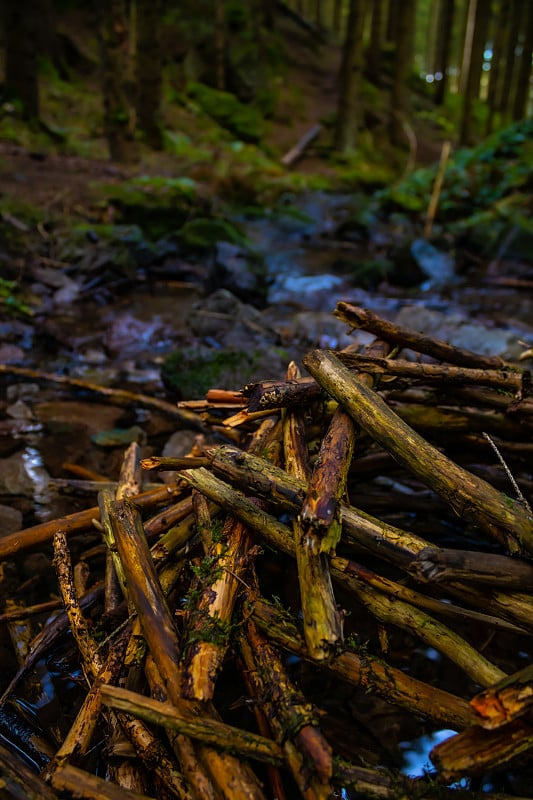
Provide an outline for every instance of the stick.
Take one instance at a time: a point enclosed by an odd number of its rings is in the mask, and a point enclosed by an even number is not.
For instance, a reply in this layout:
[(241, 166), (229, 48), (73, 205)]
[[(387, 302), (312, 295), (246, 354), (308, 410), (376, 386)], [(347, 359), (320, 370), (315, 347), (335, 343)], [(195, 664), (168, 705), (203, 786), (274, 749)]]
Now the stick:
[(521, 670), (509, 676), (472, 698), (470, 704), (474, 710), (480, 724), (487, 729), (498, 728), (523, 715), (530, 710), (533, 703), (533, 666), (530, 664)]
[(322, 128), (321, 124), (315, 124), (303, 135), (294, 147), (293, 147), (282, 157), (281, 162), (283, 166), (288, 167), (292, 166), (303, 154), (304, 152), (315, 139), (320, 135)]
[(37, 370), (5, 364), (0, 364), (0, 374), (11, 374), (31, 378), (35, 380), (51, 382), (92, 392), (110, 398), (114, 404), (122, 406), (136, 405), (152, 409), (178, 420), (184, 424), (203, 431), (204, 426), (201, 420), (197, 415), (179, 408), (158, 398), (128, 391), (123, 389), (116, 389), (99, 385), (82, 379), (49, 373)]
[(192, 718), (181, 715), (173, 705), (156, 701), (131, 691), (114, 686), (102, 686), (101, 696), (102, 702), (109, 707), (136, 715), (148, 722), (178, 731), (194, 739), (245, 758), (252, 758), (259, 761), (283, 766), (285, 762), (282, 750), (272, 740), (208, 718)]
[(455, 347), (443, 341), (391, 323), (379, 317), (369, 310), (357, 307), (341, 300), (336, 306), (334, 315), (352, 327), (369, 331), (385, 341), (429, 355), (440, 361), (444, 361), (462, 366), (477, 368), (499, 369), (507, 365), (504, 360), (496, 356), (483, 356), (468, 350)]
[(447, 140), (443, 143), (441, 151), (440, 159), (427, 211), (423, 235), (425, 239), (430, 236), (441, 192), (447, 164), (451, 151), (451, 142)]
[(343, 364), (351, 369), (378, 375), (389, 375), (405, 377), (414, 380), (433, 383), (437, 383), (442, 385), (471, 384), (483, 385), (515, 392), (522, 398), (529, 390), (529, 386), (525, 380), (526, 372), (521, 370), (501, 370), (459, 367), (444, 365), (416, 363), (398, 359), (379, 358), (375, 356), (371, 356), (340, 352), (335, 354)]
[(241, 654), (248, 670), (255, 697), (263, 708), (275, 739), (283, 748), (287, 764), (305, 800), (327, 800), (331, 797), (332, 753), (329, 745), (320, 732), (316, 712), (289, 679), (276, 649), (266, 640), (253, 621), (248, 619), (245, 625), (245, 633), (240, 639)]
[[(460, 730), (472, 724), (474, 719), (474, 713), (466, 701), (447, 692), (416, 679), (365, 651), (360, 655), (356, 652), (346, 650), (327, 662), (325, 667), (332, 675), (369, 692), (374, 692), (380, 697), (398, 706), (423, 715), (434, 722)], [(276, 642), (298, 656), (308, 659), (309, 655), (303, 640), (296, 626), (282, 613), (264, 600), (256, 599), (252, 605), (253, 618), (261, 629), (269, 636), (269, 640)]]
[[(92, 507), (83, 511), (77, 512), (55, 520), (51, 520), (7, 535), (0, 539), (0, 560), (6, 559), (26, 548), (30, 548), (53, 539), (55, 532), (59, 528), (67, 534), (77, 533), (93, 529), (93, 521), (99, 519), (99, 507)], [(169, 501), (175, 496), (181, 494), (183, 488), (166, 485), (142, 493), (134, 498), (136, 506), (142, 510), (156, 506)]]
[(454, 581), (463, 581), (484, 584), (510, 589), (527, 590), (533, 590), (533, 567), (531, 563), (502, 555), (475, 551), (445, 549), (430, 547), (423, 549), (412, 564), (413, 571), (424, 580), (438, 583)]
[[(298, 517), (293, 517), (293, 527), (302, 613), (306, 642), (311, 656), (317, 660), (327, 659), (342, 640), (342, 618), (336, 604), (327, 557), (322, 547), (323, 542), (322, 533), (304, 520), (303, 513)], [(295, 409), (283, 413), (283, 424), (285, 460), (287, 472), (302, 481), (310, 477), (305, 429), (303, 416)], [(293, 361), (289, 366), (288, 377), (298, 378), (300, 373)]]

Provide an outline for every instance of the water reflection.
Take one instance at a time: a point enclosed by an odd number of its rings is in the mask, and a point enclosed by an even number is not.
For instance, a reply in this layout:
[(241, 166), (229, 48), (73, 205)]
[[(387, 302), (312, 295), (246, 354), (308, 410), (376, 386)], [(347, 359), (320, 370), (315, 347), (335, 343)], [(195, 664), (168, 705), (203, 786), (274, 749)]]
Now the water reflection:
[(401, 772), (411, 778), (422, 777), (433, 770), (429, 757), (429, 754), (434, 747), (441, 742), (455, 735), (456, 731), (449, 729), (443, 729), (410, 741), (401, 742), (400, 745), (403, 755), (404, 764), (401, 768)]

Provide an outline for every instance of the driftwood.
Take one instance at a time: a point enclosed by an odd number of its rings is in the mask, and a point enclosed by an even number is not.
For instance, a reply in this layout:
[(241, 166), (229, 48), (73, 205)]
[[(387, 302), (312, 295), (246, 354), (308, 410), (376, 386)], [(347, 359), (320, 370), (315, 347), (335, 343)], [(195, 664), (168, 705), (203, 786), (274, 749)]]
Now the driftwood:
[[(298, 797), (321, 800), (352, 790), (362, 797), (396, 800), (405, 797), (475, 797), (471, 792), (441, 785), (465, 777), (490, 775), (532, 748), (533, 667), (528, 662), (533, 632), (533, 523), (530, 505), (530, 385), (528, 372), (494, 357), (480, 356), (387, 323), (365, 310), (340, 302), (335, 313), (350, 326), (363, 326), (379, 337), (365, 353), (313, 351), (303, 361), (312, 376), (303, 378), (293, 362), (285, 374), (237, 390), (213, 388), (203, 401), (182, 402), (175, 416), (180, 425), (217, 433), (207, 444), (201, 436), (188, 456), (176, 459), (151, 456), (140, 463), (136, 444), (126, 449), (120, 474), (109, 477), (66, 465), (77, 484), (64, 480), (56, 486), (98, 496), (92, 507), (1, 538), (0, 557), (4, 562), (53, 543), (57, 591), (24, 607), (24, 583), (10, 597), (9, 568), (0, 571), (3, 622), (21, 658), (0, 701), (0, 768), (10, 796), (109, 798), (177, 797), (183, 800), (236, 800)], [(59, 738), (50, 741), (37, 722), (21, 718), (17, 703), (47, 679), (47, 658), (57, 649), (77, 652), (76, 704), (68, 708)], [(389, 731), (399, 730), (404, 738), (445, 727), (459, 732), (432, 749), (433, 774), (413, 781), (398, 770), (401, 756)], [(416, 349), (441, 363), (414, 363), (387, 355), (394, 348)], [(146, 490), (143, 476), (176, 471), (175, 483)], [(117, 390), (104, 393), (109, 402), (136, 402), (135, 396)], [(79, 536), (89, 532), (93, 538), (80, 557)], [(138, 401), (160, 414), (162, 405)]]

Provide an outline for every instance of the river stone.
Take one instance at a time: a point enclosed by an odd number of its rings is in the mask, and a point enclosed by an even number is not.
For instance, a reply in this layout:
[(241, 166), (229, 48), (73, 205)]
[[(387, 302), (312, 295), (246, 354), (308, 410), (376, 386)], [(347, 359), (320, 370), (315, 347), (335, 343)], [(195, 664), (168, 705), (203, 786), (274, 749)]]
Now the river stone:
[(210, 275), (211, 287), (216, 290), (222, 288), (228, 290), (243, 301), (260, 307), (264, 306), (266, 298), (265, 266), (256, 258), (252, 256), (241, 247), (226, 241), (217, 241), (213, 268)]
[(508, 359), (517, 358), (523, 349), (518, 343), (520, 336), (518, 332), (513, 330), (495, 327), (488, 327), (480, 322), (475, 322), (458, 313), (447, 314), (419, 305), (403, 306), (395, 320), (397, 324), (445, 341), (457, 347), (467, 349), (483, 355), (498, 355)]
[(46, 491), (48, 480), (48, 476), (37, 454), (29, 447), (6, 458), (0, 460), (0, 495), (18, 495), (26, 497), (33, 497), (42, 495)]
[[(188, 318), (188, 322), (192, 331), (196, 336), (204, 338), (212, 338), (219, 342), (223, 341), (228, 334), (233, 330), (238, 323), (242, 326), (248, 324), (250, 330), (254, 325), (261, 326), (262, 322), (261, 313), (251, 305), (242, 302), (236, 296), (226, 289), (218, 289), (206, 298), (194, 303)], [(247, 343), (241, 339), (241, 347)]]
[(11, 506), (0, 505), (0, 518), (1, 522), (0, 527), (0, 536), (9, 534), (22, 529), (23, 523), (23, 516), (20, 510), (10, 507)]

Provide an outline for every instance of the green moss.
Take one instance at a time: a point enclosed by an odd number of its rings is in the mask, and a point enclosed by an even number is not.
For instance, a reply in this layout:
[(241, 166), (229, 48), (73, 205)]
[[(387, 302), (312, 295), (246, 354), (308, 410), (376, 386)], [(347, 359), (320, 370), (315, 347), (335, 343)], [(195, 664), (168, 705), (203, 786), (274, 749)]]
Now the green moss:
[(244, 351), (234, 350), (200, 350), (196, 348), (184, 348), (170, 355), (164, 360), (161, 370), (161, 375), (164, 385), (186, 399), (199, 399), (205, 396), (208, 390), (215, 387), (235, 388), (243, 385), (250, 380), (254, 367), (254, 356)]
[(116, 184), (94, 184), (93, 190), (97, 198), (105, 199), (105, 203), (112, 203), (119, 211), (122, 222), (139, 226), (147, 237), (154, 240), (180, 228), (196, 209), (203, 206), (203, 201), (197, 197), (197, 189), (194, 181), (186, 177), (170, 178), (162, 176), (152, 176), (144, 175)]
[(180, 229), (179, 236), (181, 244), (190, 250), (208, 250), (215, 246), (217, 242), (224, 241), (243, 246), (247, 244), (245, 237), (240, 233), (234, 225), (222, 219), (201, 217), (188, 222)]
[(15, 315), (32, 316), (34, 312), (30, 306), (27, 298), (21, 291), (16, 282), (7, 280), (0, 278), (0, 307), (10, 313)]
[(263, 134), (261, 114), (254, 107), (241, 103), (233, 94), (217, 90), (200, 83), (190, 82), (187, 87), (187, 94), (196, 101), (202, 110), (223, 127), (246, 142), (258, 142)]

